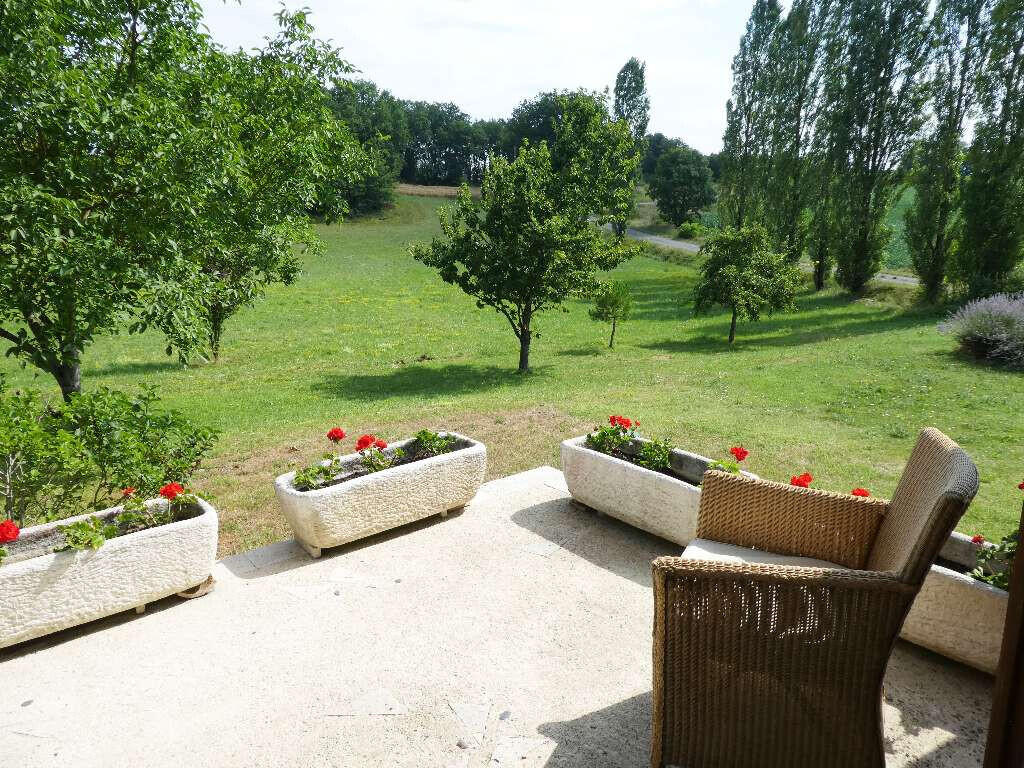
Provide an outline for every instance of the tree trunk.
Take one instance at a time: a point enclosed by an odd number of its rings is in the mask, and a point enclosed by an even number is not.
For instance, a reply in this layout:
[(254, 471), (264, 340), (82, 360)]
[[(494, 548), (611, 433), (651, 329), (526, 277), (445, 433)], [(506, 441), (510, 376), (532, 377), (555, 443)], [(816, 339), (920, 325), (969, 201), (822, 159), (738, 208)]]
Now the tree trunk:
[(616, 329), (616, 320), (613, 319), (612, 321), (610, 341), (609, 342), (609, 347), (610, 349), (614, 347), (614, 340)]
[(734, 307), (732, 314), (730, 330), (729, 337), (729, 344), (732, 344), (734, 342), (736, 330), (737, 322), (737, 312)]
[(531, 339), (528, 331), (520, 336), (520, 350), (518, 372), (521, 373), (526, 373), (529, 369), (529, 356)]
[(220, 346), (224, 321), (224, 314), (218, 306), (211, 307), (209, 314), (210, 326), (210, 335), (209, 340), (211, 357), (213, 361), (217, 361), (219, 357)]
[(51, 371), (58, 384), (65, 402), (70, 401), (72, 395), (81, 393), (80, 354), (79, 350), (74, 350)]

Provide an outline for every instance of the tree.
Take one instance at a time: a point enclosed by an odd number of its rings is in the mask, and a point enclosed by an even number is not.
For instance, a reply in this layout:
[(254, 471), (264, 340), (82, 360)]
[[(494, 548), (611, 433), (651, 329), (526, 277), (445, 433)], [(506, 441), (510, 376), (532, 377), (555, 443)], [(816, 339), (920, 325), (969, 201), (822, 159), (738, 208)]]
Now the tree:
[(611, 332), (609, 342), (609, 348), (614, 348), (614, 340), (618, 323), (627, 320), (631, 316), (633, 308), (633, 301), (628, 286), (624, 283), (616, 281), (611, 283), (602, 283), (596, 291), (594, 296), (595, 306), (589, 310), (589, 315), (592, 320), (611, 324)]
[(404, 102), (410, 137), (401, 174), (402, 179), (411, 183), (451, 185), (460, 183), (468, 178), (473, 160), (473, 128), (468, 116), (452, 103), (417, 102)]
[(738, 227), (755, 218), (759, 209), (758, 190), (763, 189), (763, 177), (766, 171), (765, 159), (768, 155), (769, 125), (768, 99), (770, 91), (768, 60), (771, 43), (782, 12), (778, 0), (756, 0), (732, 66), (733, 78), (732, 95), (727, 105), (727, 122), (723, 142), (721, 183), (719, 197), (720, 217), (724, 225)]
[(642, 177), (649, 179), (654, 173), (658, 159), (670, 148), (687, 146), (681, 139), (668, 137), (661, 133), (655, 133), (647, 136), (645, 142), (645, 150), (641, 164)]
[(784, 255), (772, 250), (767, 233), (760, 227), (745, 227), (740, 229), (728, 228), (713, 233), (701, 248), (701, 253), (705, 258), (701, 266), (701, 274), (694, 292), (694, 310), (697, 315), (706, 312), (718, 304), (732, 311), (728, 343), (733, 344), (738, 320), (758, 321), (761, 315), (792, 309), (801, 278), (798, 269), (786, 259)]
[(618, 73), (616, 79), (612, 113), (615, 119), (625, 121), (638, 145), (643, 142), (649, 121), (650, 103), (645, 84), (645, 64), (634, 57), (628, 60)]
[[(202, 268), (224, 255), (229, 230), (237, 230), (239, 248), (254, 249), (264, 228), (277, 239), (295, 230), (295, 219), (282, 218), (280, 197), (261, 204), (262, 168), (271, 163), (271, 158), (246, 159), (244, 149), (257, 141), (242, 134), (291, 119), (289, 109), (270, 109), (264, 117), (268, 125), (238, 124), (238, 109), (262, 109), (255, 100), (265, 92), (245, 80), (242, 54), (230, 55), (213, 46), (202, 29), (199, 7), (188, 0), (150, 0), (126, 6), (110, 1), (84, 5), (64, 0), (3, 5), (3, 34), (0, 54), (0, 203), (7, 233), (0, 246), (0, 337), (11, 343), (7, 352), (53, 375), (66, 399), (80, 390), (82, 353), (98, 335), (155, 324), (170, 330), (172, 344), (186, 350), (198, 349), (208, 340), (208, 308), (202, 300), (211, 275)], [(281, 14), (282, 32), (251, 65), (267, 74), (279, 65), (295, 100), (307, 97), (308, 73), (296, 74), (300, 61), (274, 63), (278, 46), (301, 46), (309, 34), (304, 14)], [(324, 171), (324, 161), (309, 149), (327, 141), (325, 135), (293, 136), (314, 166), (296, 182), (284, 181), (301, 207), (311, 202), (303, 193), (310, 176)], [(247, 196), (236, 222), (231, 195), (243, 189)], [(249, 269), (242, 279), (256, 284), (275, 277)], [(324, 125), (299, 122), (294, 127), (319, 131)]]
[(768, 104), (770, 139), (768, 149), (769, 172), (764, 179), (763, 219), (776, 249), (786, 254), (790, 261), (799, 262), (805, 248), (808, 225), (807, 211), (813, 188), (811, 154), (816, 113), (820, 102), (821, 79), (825, 68), (820, 52), (834, 0), (795, 0), (786, 16), (778, 26), (770, 44), (766, 80), (769, 89)]
[(990, 47), (979, 74), (978, 87), (982, 116), (975, 127), (975, 135), (967, 155), (968, 176), (963, 189), (963, 231), (956, 266), (957, 275), (975, 296), (1003, 287), (1024, 256), (1024, 6), (1017, 0), (998, 0), (993, 8)]
[(976, 72), (986, 57), (989, 28), (990, 0), (942, 0), (936, 8), (930, 30), (932, 50), (929, 86), (933, 117), (932, 131), (916, 148), (910, 179), (916, 193), (913, 204), (905, 213), (905, 236), (915, 269), (920, 278), (926, 300), (936, 302), (941, 294), (949, 263), (954, 254), (959, 226), (959, 196), (965, 159), (962, 143), (964, 125), (975, 103)]
[(669, 148), (658, 160), (654, 174), (649, 183), (649, 194), (656, 203), (660, 215), (678, 227), (705, 206), (715, 201), (715, 193), (711, 181), (712, 174), (706, 159), (697, 151), (685, 146)]
[[(199, 294), (208, 329), (208, 349), (213, 359), (218, 359), (225, 322), (244, 306), (254, 303), (271, 283), (291, 284), (299, 273), (298, 246), (318, 252), (323, 244), (312, 228), (307, 211), (318, 203), (320, 216), (330, 223), (348, 211), (346, 192), (361, 183), (367, 158), (347, 128), (335, 119), (321, 85), (351, 70), (335, 49), (313, 38), (313, 29), (302, 13), (280, 12), (281, 32), (262, 49), (251, 54), (239, 51), (228, 57), (229, 74), (224, 101), (229, 123), (235, 127), (239, 165), (234, 175), (220, 183), (220, 192), (201, 213), (205, 225), (201, 240), (189, 248), (199, 273)], [(158, 323), (174, 338), (175, 319), (160, 314)], [(333, 194), (323, 194), (328, 182), (334, 183)]]
[(560, 305), (572, 295), (585, 295), (593, 290), (596, 271), (610, 269), (633, 254), (622, 238), (609, 238), (589, 221), (593, 216), (599, 225), (611, 221), (631, 199), (632, 183), (639, 160), (631, 134), (623, 123), (614, 121), (585, 102), (565, 98), (556, 126), (553, 152), (544, 141), (535, 146), (525, 141), (514, 160), (496, 156), (484, 177), (480, 202), (474, 201), (467, 186), (462, 188), (454, 206), (441, 209), (442, 235), (430, 244), (413, 246), (413, 257), (438, 270), (441, 278), (476, 299), (478, 307), (490, 306), (507, 320), (520, 345), (519, 372), (528, 371), (531, 342), (536, 335), (532, 320), (541, 312)]
[[(353, 213), (362, 214), (380, 211), (393, 204), (395, 183), (404, 163), (406, 149), (411, 140), (405, 108), (386, 90), (380, 90), (374, 83), (364, 80), (354, 80), (340, 83), (330, 90), (329, 106), (337, 119), (346, 125), (362, 146), (368, 162), (367, 173), (353, 181), (344, 173), (332, 182), (337, 186), (336, 195), (346, 202)], [(324, 210), (318, 208), (315, 213), (322, 215)]]
[(836, 173), (833, 212), (838, 282), (855, 295), (861, 293), (879, 269), (890, 234), (884, 222), (901, 179), (900, 163), (906, 156), (921, 125), (926, 93), (922, 75), (927, 53), (926, 19), (929, 0), (856, 0), (842, 5), (847, 16), (846, 58), (834, 104), (830, 130), (843, 162)]

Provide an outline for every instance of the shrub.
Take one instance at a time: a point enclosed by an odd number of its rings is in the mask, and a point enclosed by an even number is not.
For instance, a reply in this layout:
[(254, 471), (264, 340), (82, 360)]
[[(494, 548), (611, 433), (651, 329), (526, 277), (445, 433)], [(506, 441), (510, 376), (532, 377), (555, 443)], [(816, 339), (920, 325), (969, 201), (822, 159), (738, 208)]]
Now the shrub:
[(212, 447), (216, 436), (212, 430), (197, 426), (177, 412), (160, 410), (158, 397), (148, 388), (136, 396), (104, 388), (71, 397), (70, 403), (48, 404), (36, 391), (0, 392), (0, 502), (3, 516), (23, 526), (56, 520), (109, 507), (121, 500), (127, 487), (142, 496), (155, 496), (166, 482), (185, 482)]
[(969, 302), (939, 325), (940, 332), (952, 335), (957, 339), (962, 350), (977, 359), (993, 361), (1018, 370), (1024, 370), (1024, 293), (1011, 294), (998, 294)]
[(705, 228), (699, 221), (685, 221), (679, 227), (677, 233), (680, 238), (687, 239), (693, 239), (704, 236), (705, 232)]

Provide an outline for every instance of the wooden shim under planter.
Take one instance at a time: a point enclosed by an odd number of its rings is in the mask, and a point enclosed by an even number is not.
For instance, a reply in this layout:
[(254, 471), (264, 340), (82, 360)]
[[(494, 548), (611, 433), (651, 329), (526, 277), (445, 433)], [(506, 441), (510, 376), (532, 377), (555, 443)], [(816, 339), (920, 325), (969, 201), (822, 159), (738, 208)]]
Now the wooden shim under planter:
[[(204, 583), (211, 574), (216, 557), (218, 526), (217, 513), (211, 505), (199, 498), (200, 515), (109, 539), (97, 550), (67, 550), (40, 555), (0, 566), (0, 649), (71, 627), (145, 605)], [(22, 537), (45, 539), (58, 527), (92, 516), (110, 516), (111, 510), (23, 529)]]
[[(275, 480), (275, 491), (283, 512), (294, 532), (296, 540), (313, 557), (319, 556), (322, 549), (337, 546), (418, 520), (464, 506), (472, 499), (485, 477), (487, 456), (484, 444), (453, 432), (442, 433), (456, 438), (456, 449), (446, 453), (367, 474), (329, 486), (308, 491), (297, 491), (293, 485), (294, 471), (280, 476)], [(388, 450), (404, 449), (416, 440), (412, 438), (390, 444)], [(358, 462), (358, 454), (350, 454), (342, 462)]]

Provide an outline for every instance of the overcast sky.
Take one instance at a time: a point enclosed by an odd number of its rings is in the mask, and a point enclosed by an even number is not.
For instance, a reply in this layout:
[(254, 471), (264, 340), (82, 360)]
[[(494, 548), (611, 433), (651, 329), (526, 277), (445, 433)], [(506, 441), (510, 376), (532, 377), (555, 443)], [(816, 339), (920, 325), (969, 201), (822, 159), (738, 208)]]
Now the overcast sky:
[[(730, 85), (730, 65), (753, 0), (693, 0), (671, 3), (655, 0), (435, 0), (414, 3), (410, 0), (286, 0), (288, 8), (309, 7), (319, 36), (339, 45), (362, 74), (400, 98), (455, 103), (473, 118), (505, 118), (520, 101), (550, 89), (613, 87), (616, 72), (631, 55), (645, 61), (651, 108), (650, 130), (678, 137), (705, 153), (720, 149)], [(274, 30), (278, 0), (202, 0), (208, 27), (216, 40), (229, 47), (253, 47)]]

